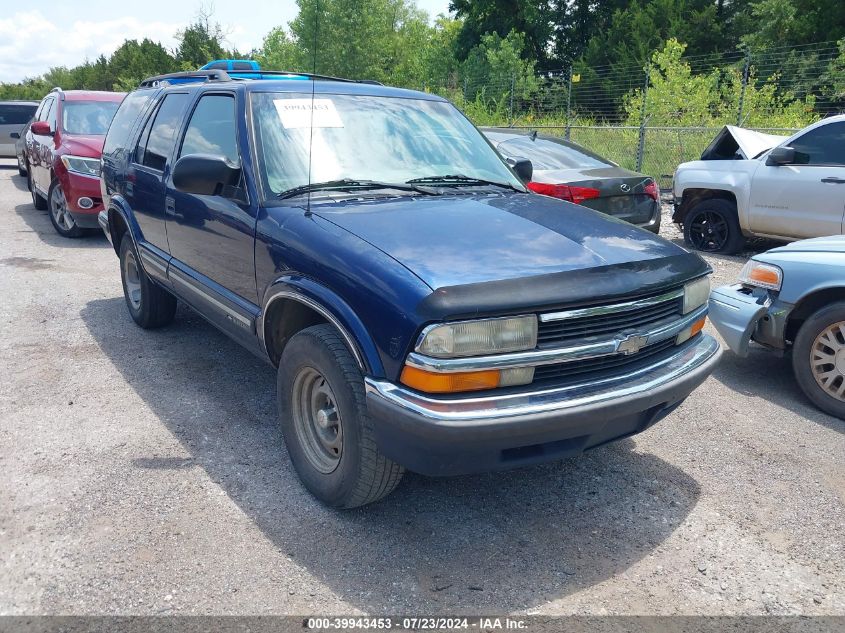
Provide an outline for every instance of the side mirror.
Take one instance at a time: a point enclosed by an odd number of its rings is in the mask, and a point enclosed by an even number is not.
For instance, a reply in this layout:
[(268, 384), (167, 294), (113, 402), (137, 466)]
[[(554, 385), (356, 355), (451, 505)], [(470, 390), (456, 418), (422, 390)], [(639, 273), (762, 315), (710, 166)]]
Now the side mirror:
[(221, 156), (205, 154), (190, 154), (180, 158), (173, 167), (172, 178), (174, 186), (177, 190), (187, 193), (199, 195), (221, 195), (226, 188), (236, 187), (239, 181), (241, 172), (240, 166), (231, 163)]
[(19, 139), (20, 137), (20, 133), (18, 132), (13, 132), (10, 134), (10, 138), (13, 139)]
[(31, 128), (32, 133), (36, 135), (47, 136), (52, 135), (52, 130), (51, 130), (49, 122), (45, 121), (36, 121), (32, 123)]
[(533, 176), (533, 166), (530, 160), (525, 158), (507, 158), (506, 161), (523, 183), (530, 182)]
[(796, 153), (793, 148), (780, 146), (775, 148), (769, 153), (766, 164), (770, 166), (779, 166), (793, 164), (795, 163)]

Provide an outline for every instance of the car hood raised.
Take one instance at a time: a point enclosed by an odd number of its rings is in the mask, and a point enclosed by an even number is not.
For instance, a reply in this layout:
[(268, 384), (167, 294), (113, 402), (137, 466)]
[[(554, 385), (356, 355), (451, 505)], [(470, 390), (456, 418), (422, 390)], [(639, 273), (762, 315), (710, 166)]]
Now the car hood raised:
[(731, 151), (735, 144), (737, 148), (736, 152), (744, 159), (751, 159), (763, 152), (778, 145), (789, 137), (763, 133), (727, 124), (717, 135), (701, 156), (701, 160), (717, 159)]
[(401, 263), (433, 289), (587, 270), (635, 262), (690, 255), (682, 248), (650, 233), (580, 206), (533, 194), (481, 194), (356, 201), (354, 206), (347, 203), (316, 204), (312, 201), (311, 212), (351, 232)]
[(63, 143), (68, 150), (68, 153), (77, 156), (96, 158), (100, 158), (102, 151), (105, 137), (100, 135), (65, 135), (63, 139)]

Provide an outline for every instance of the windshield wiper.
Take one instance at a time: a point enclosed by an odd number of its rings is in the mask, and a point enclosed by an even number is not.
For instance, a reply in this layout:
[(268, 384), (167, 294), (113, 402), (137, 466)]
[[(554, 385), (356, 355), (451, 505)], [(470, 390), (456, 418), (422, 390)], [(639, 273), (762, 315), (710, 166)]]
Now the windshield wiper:
[(427, 184), (451, 186), (495, 186), (510, 189), (514, 191), (523, 192), (523, 190), (516, 187), (512, 184), (488, 180), (480, 178), (467, 176), (462, 174), (448, 174), (444, 175), (440, 175), (416, 178), (406, 181), (406, 184)]
[(279, 193), (277, 199), (284, 199), (307, 193), (319, 191), (338, 190), (342, 191), (363, 190), (392, 189), (402, 191), (416, 192), (427, 195), (437, 195), (437, 192), (429, 188), (417, 186), (411, 183), (394, 183), (369, 180), (359, 180), (346, 178), (337, 180), (314, 183), (293, 188)]

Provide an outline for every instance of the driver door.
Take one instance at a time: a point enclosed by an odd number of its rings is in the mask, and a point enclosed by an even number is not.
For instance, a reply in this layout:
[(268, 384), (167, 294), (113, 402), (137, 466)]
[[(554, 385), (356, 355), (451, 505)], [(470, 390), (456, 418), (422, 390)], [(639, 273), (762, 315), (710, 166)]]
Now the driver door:
[(785, 165), (769, 164), (766, 158), (753, 176), (749, 203), (749, 228), (753, 233), (797, 239), (842, 234), (845, 215), (845, 122), (834, 122), (814, 128), (789, 143), (795, 151), (795, 162)]

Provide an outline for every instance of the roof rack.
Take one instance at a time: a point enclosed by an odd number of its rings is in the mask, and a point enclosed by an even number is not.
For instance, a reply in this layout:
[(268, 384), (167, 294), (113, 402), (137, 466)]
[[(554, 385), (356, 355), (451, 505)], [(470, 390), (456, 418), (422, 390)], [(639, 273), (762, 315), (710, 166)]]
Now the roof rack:
[(192, 83), (192, 80), (201, 80), (205, 82), (223, 82), (237, 80), (251, 79), (257, 76), (263, 79), (271, 79), (275, 77), (302, 77), (314, 80), (320, 80), (377, 85), (383, 85), (379, 82), (372, 80), (358, 80), (311, 73), (271, 70), (259, 70), (227, 71), (219, 69), (202, 70), (171, 73), (154, 76), (143, 80), (138, 87), (142, 88), (155, 87), (185, 83)]
[[(182, 83), (187, 83), (192, 79), (201, 79), (205, 81), (227, 81), (232, 80), (226, 71), (218, 69), (206, 70), (179, 72), (164, 74), (151, 77), (145, 79), (140, 83), (139, 87), (143, 88)], [(188, 81), (179, 81), (181, 80), (190, 80)]]

